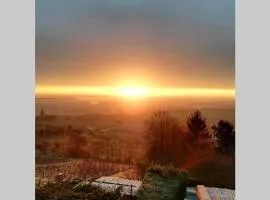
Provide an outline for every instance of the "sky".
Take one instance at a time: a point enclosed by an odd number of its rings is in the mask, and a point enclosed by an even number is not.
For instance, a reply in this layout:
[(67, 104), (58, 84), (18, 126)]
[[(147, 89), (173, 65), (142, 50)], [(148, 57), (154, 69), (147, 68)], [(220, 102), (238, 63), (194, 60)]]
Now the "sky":
[(81, 86), (91, 86), (95, 87), (131, 84), (163, 88), (201, 88), (234, 89), (235, 67), (234, 63), (235, 59), (234, 53), (235, 47), (235, 0), (136, 0), (37, 0), (36, 5), (36, 87)]

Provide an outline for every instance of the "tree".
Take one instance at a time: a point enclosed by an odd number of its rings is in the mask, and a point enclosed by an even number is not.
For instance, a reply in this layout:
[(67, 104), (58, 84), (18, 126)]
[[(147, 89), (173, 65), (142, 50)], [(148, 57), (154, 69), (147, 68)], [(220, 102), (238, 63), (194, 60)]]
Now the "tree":
[(75, 157), (88, 157), (88, 152), (86, 152), (83, 148), (87, 143), (87, 142), (86, 138), (81, 135), (81, 131), (77, 130), (73, 130), (73, 132), (69, 133), (69, 144), (68, 149), (67, 149), (70, 156)]
[(190, 115), (187, 121), (188, 134), (187, 138), (188, 136), (189, 141), (191, 144), (200, 146), (204, 143), (208, 141), (209, 141), (210, 137), (210, 134), (209, 134), (206, 122), (206, 120), (202, 115), (202, 113), (198, 110), (195, 111), (195, 112)]
[(217, 150), (221, 155), (230, 156), (234, 155), (235, 153), (235, 131), (234, 127), (230, 122), (226, 121), (220, 120), (216, 126), (215, 124), (212, 128), (213, 130), (213, 134), (216, 139), (217, 145)]
[(41, 109), (40, 116), (41, 117), (45, 116), (45, 113), (43, 109)]
[[(147, 134), (146, 137), (149, 143), (150, 148), (149, 149), (148, 157), (151, 161), (162, 162), (172, 162), (176, 159), (172, 159), (176, 149), (175, 146), (177, 146), (179, 151), (181, 147), (181, 135), (182, 131), (180, 127), (178, 119), (172, 116), (166, 111), (158, 111), (153, 113), (150, 119), (146, 120), (145, 126), (145, 130)], [(178, 152), (178, 156), (179, 154), (181, 152)]]

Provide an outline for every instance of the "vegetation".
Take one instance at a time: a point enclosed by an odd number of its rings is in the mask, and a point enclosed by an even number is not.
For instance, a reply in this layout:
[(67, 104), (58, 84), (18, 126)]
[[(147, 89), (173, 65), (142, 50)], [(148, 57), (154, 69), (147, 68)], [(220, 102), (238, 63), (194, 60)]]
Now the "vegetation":
[(188, 135), (188, 141), (194, 146), (200, 147), (206, 144), (208, 144), (210, 137), (207, 126), (206, 119), (203, 117), (201, 112), (197, 110), (189, 116), (187, 121)]
[(195, 182), (195, 185), (200, 184), (202, 184), (211, 187), (227, 188), (234, 189), (235, 187), (235, 161), (232, 157), (232, 159), (226, 159), (226, 160), (219, 158), (212, 158), (208, 160), (205, 160), (197, 165), (195, 165), (188, 170), (190, 174), (194, 177), (193, 182)]
[(186, 194), (186, 187), (188, 183), (188, 174), (184, 171), (182, 171), (178, 168), (172, 165), (151, 164), (148, 169), (142, 184), (142, 188), (139, 192), (139, 199), (144, 200), (152, 200), (150, 199), (162, 200), (166, 199), (167, 200), (182, 200), (185, 198)]
[(55, 179), (60, 172), (62, 179), (69, 180), (76, 177), (83, 179), (88, 179), (88, 178), (92, 179), (99, 178), (99, 177), (113, 174), (117, 172), (124, 171), (131, 168), (132, 166), (121, 164), (112, 163), (101, 161), (96, 161), (89, 159), (75, 159), (77, 160), (71, 159), (70, 160), (64, 159), (49, 159), (37, 158), (35, 170), (37, 180), (35, 185), (43, 184), (45, 180), (46, 182), (55, 180)]
[[(195, 110), (186, 120), (177, 117), (168, 111), (156, 111), (145, 122), (144, 127), (145, 133), (135, 134), (118, 134), (121, 129), (106, 129), (94, 128), (88, 129), (84, 127), (67, 124), (54, 125), (50, 115), (40, 114), (36, 128), (36, 148), (41, 155), (46, 154), (51, 157), (36, 156), (36, 199), (80, 199), (91, 198), (110, 199), (101, 190), (91, 187), (87, 187), (88, 192), (72, 190), (73, 178), (76, 177), (81, 180), (88, 179), (92, 180), (101, 176), (116, 174), (131, 178), (144, 177), (142, 190), (139, 195), (140, 199), (184, 199), (187, 186), (195, 186), (200, 183), (208, 186), (234, 188), (234, 182), (235, 164), (234, 160), (235, 144), (235, 134), (234, 125), (222, 119), (209, 130), (209, 123), (199, 110)], [(62, 118), (54, 116), (54, 120)], [(186, 169), (189, 173), (182, 170)], [(144, 140), (137, 139), (144, 138)]]
[(85, 158), (89, 157), (88, 153), (83, 149), (83, 145), (84, 147), (87, 143), (86, 139), (83, 137), (80, 131), (75, 131), (77, 132), (70, 132), (69, 135), (69, 141), (68, 152), (69, 156), (77, 158), (82, 158), (87, 157)]
[(107, 200), (116, 199), (120, 197), (121, 195), (121, 188), (119, 188), (113, 191), (108, 192), (98, 187), (93, 186), (89, 184), (83, 185), (79, 187), (74, 187), (76, 186), (83, 181), (79, 179), (76, 180), (76, 179), (72, 181), (52, 182), (48, 183), (45, 187), (36, 188), (35, 197), (36, 200), (66, 200), (70, 199), (83, 200), (87, 199), (96, 200)]
[(45, 113), (43, 109), (41, 109), (40, 116), (41, 117), (45, 116)]
[(177, 118), (172, 116), (166, 111), (158, 111), (154, 112), (150, 119), (146, 120), (145, 125), (146, 133), (147, 133), (146, 137), (148, 142), (149, 147), (148, 154), (148, 160), (160, 163), (176, 163), (177, 161), (176, 157), (179, 158), (179, 154), (183, 155), (187, 148), (187, 144), (184, 139), (184, 133), (180, 126)]
[(165, 178), (179, 178), (182, 172), (182, 170), (181, 170), (174, 165), (170, 164), (163, 165), (159, 164), (153, 164), (153, 163), (148, 167), (147, 172), (148, 172), (157, 174)]
[[(178, 166), (187, 170), (194, 176), (192, 182), (194, 183), (200, 183), (213, 186), (218, 185), (220, 186), (233, 188), (235, 184), (234, 181), (234, 174), (235, 168), (234, 157), (235, 135), (234, 128), (230, 123), (221, 120), (216, 126), (213, 126), (213, 134), (208, 129), (206, 119), (203, 117), (201, 112), (197, 110), (188, 117), (187, 122), (187, 130), (185, 131), (180, 127), (178, 119), (170, 115), (168, 112), (160, 111), (153, 114), (146, 124), (148, 135), (153, 136), (148, 138), (149, 147), (148, 160), (164, 164), (172, 164)], [(224, 154), (230, 159), (225, 160), (221, 159)]]
[(181, 175), (179, 182), (180, 182), (179, 185), (179, 186), (176, 192), (176, 196), (175, 200), (184, 200), (187, 194), (187, 187), (189, 183), (189, 175), (186, 173), (182, 172)]
[[(64, 156), (67, 158), (90, 158), (98, 160), (103, 160), (106, 162), (119, 162), (128, 164), (135, 163), (139, 161), (142, 161), (145, 147), (143, 139), (137, 139), (141, 136), (133, 136), (131, 133), (122, 131), (121, 135), (117, 135), (119, 131), (113, 129), (103, 133), (100, 129), (88, 130), (87, 127), (74, 127), (70, 125), (62, 126), (56, 126), (46, 124), (42, 121), (38, 121), (36, 125), (36, 149), (39, 153), (44, 154), (48, 154), (48, 153), (63, 157)], [(53, 122), (48, 122), (50, 124)], [(114, 130), (116, 133), (115, 135)]]
[(230, 156), (234, 155), (235, 151), (235, 132), (234, 128), (232, 124), (226, 121), (220, 120), (217, 125), (215, 125), (211, 128), (215, 131), (213, 133), (216, 139), (217, 143), (217, 150), (221, 155)]

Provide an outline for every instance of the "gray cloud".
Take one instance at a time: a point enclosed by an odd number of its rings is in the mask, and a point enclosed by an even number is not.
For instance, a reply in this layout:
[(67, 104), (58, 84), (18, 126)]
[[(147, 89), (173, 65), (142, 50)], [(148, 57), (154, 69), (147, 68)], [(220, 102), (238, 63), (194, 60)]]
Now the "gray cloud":
[[(36, 2), (36, 75), (38, 83), (55, 83), (75, 80), (71, 77), (76, 72), (75, 77), (82, 77), (87, 73), (92, 81), (86, 83), (97, 83), (99, 79), (103, 81), (118, 70), (134, 72), (146, 71), (153, 76), (153, 80), (170, 85), (178, 85), (177, 74), (181, 77), (186, 77), (188, 83), (197, 82), (207, 86), (213, 84), (230, 86), (234, 84), (234, 1), (228, 0), (160, 1), (125, 1), (121, 0), (113, 1), (98, 1), (48, 0), (44, 1), (40, 0)], [(128, 65), (134, 63), (128, 70), (123, 69), (123, 65)], [(157, 77), (164, 74), (168, 77), (162, 79)], [(143, 66), (139, 65), (146, 62), (148, 70)], [(199, 74), (204, 74), (204, 80)], [(51, 76), (58, 77), (52, 80)]]

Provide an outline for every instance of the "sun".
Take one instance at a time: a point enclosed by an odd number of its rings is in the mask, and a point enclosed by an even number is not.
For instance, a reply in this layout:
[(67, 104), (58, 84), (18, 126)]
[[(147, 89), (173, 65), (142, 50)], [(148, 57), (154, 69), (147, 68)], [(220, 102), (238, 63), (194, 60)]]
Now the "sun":
[(143, 97), (149, 95), (150, 92), (149, 89), (141, 87), (131, 86), (127, 86), (125, 87), (119, 87), (117, 91), (118, 95), (126, 97)]

